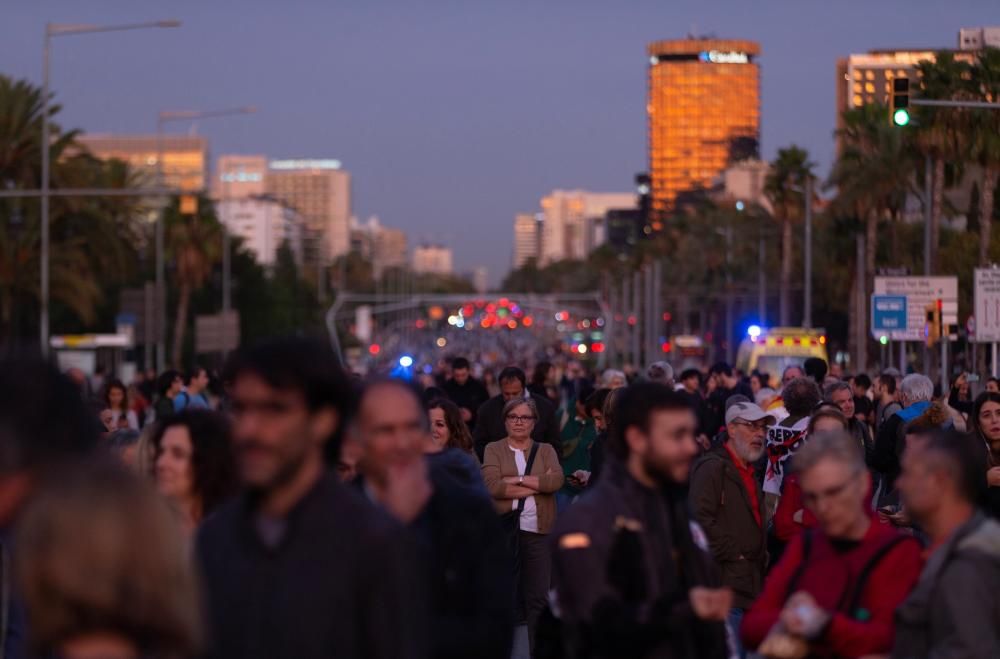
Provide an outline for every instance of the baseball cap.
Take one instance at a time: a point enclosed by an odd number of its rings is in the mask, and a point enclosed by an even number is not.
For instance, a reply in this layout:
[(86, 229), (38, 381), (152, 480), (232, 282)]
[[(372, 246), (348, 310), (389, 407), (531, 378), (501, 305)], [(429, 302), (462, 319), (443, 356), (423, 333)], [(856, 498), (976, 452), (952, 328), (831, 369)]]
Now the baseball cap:
[(727, 424), (739, 419), (750, 422), (754, 422), (765, 419), (772, 425), (775, 421), (775, 417), (762, 409), (754, 403), (750, 402), (739, 402), (731, 406), (726, 410), (725, 419)]

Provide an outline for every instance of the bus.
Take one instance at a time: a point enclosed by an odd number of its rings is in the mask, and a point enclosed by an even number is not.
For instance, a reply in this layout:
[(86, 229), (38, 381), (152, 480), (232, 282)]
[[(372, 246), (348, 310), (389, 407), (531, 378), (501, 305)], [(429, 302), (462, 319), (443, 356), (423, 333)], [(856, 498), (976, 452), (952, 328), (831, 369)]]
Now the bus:
[(825, 330), (796, 327), (786, 327), (764, 328), (755, 325), (750, 327), (738, 350), (736, 367), (744, 373), (749, 374), (755, 370), (779, 378), (787, 366), (801, 366), (806, 359), (816, 357), (828, 362)]

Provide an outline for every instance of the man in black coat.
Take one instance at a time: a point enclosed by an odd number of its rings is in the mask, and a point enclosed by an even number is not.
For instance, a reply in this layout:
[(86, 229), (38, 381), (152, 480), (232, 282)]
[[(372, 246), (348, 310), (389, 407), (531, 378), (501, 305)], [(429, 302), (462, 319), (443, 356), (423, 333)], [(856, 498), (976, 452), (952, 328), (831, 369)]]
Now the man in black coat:
[(732, 603), (732, 592), (721, 585), (703, 533), (690, 518), (686, 498), (688, 475), (697, 452), (695, 415), (682, 396), (657, 383), (639, 383), (624, 389), (617, 399), (608, 447), (611, 456), (599, 482), (559, 518), (553, 534), (553, 609), (540, 630), (536, 646), (547, 656), (601, 659), (623, 657), (705, 659), (729, 657), (724, 623)]
[(336, 442), (351, 410), (352, 388), (329, 347), (319, 342), (288, 338), (237, 353), (228, 371), (235, 453), (246, 492), (205, 521), (196, 542), (207, 602), (209, 658), (269, 659), (275, 657), (306, 659), (362, 657), (374, 659), (428, 657), (428, 590), (424, 581), (427, 572), (409, 533), (387, 514), (375, 508), (329, 473), (323, 459), (327, 445)]
[(514, 626), (512, 561), (496, 511), (484, 488), (465, 485), (425, 460), (424, 450), (433, 445), (428, 418), (414, 390), (401, 381), (371, 382), (361, 395), (357, 420), (353, 427), (353, 439), (363, 447), (360, 488), (371, 501), (397, 519), (412, 532), (428, 559), (426, 570), (432, 593), (429, 601), (431, 652), (433, 659), (506, 659), (510, 656)]
[(531, 436), (534, 441), (551, 444), (555, 448), (557, 456), (561, 456), (560, 429), (556, 418), (554, 405), (545, 398), (526, 392), (526, 374), (518, 367), (506, 367), (500, 374), (498, 379), (501, 389), (501, 394), (490, 399), (480, 407), (477, 413), (477, 424), (473, 434), (475, 451), (482, 462), (486, 445), (507, 436), (505, 421), (502, 417), (503, 408), (509, 400), (530, 396), (534, 401), (538, 410), (538, 416)]
[(471, 429), (475, 428), (478, 408), (489, 399), (489, 394), (485, 386), (478, 380), (471, 376), (469, 360), (463, 357), (457, 357), (451, 362), (452, 377), (444, 383), (442, 388), (449, 398), (459, 407), (462, 418)]

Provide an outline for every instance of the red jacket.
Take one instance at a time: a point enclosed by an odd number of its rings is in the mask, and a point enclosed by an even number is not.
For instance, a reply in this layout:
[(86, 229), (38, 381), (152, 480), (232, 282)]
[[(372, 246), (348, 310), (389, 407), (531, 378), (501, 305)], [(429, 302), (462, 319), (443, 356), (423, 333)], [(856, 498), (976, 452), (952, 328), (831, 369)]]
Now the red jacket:
[[(790, 474), (785, 477), (782, 484), (782, 493), (773, 520), (775, 536), (782, 542), (789, 542), (805, 528), (813, 528), (819, 523), (811, 511), (805, 508), (802, 498), (801, 488), (796, 474)], [(803, 511), (802, 523), (794, 521), (794, 515), (799, 509)]]
[[(777, 622), (786, 598), (798, 590), (808, 592), (832, 617), (823, 635), (813, 643), (812, 650), (818, 656), (856, 657), (871, 654), (887, 654), (892, 650), (894, 634), (893, 614), (896, 608), (904, 601), (919, 578), (922, 567), (921, 549), (917, 541), (873, 520), (861, 544), (839, 553), (819, 528), (800, 534), (791, 541), (780, 561), (767, 578), (763, 593), (743, 619), (741, 632), (744, 643), (748, 648), (757, 648)], [(803, 567), (805, 544), (809, 545), (808, 556)]]

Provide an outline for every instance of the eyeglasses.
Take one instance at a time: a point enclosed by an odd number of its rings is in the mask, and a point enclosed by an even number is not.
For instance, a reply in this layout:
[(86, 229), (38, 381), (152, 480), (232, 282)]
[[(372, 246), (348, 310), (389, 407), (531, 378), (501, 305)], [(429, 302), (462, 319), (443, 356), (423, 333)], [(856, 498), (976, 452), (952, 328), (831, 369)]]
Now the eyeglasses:
[(512, 423), (528, 423), (532, 421), (537, 417), (533, 416), (522, 416), (510, 414), (505, 418)]
[(857, 474), (855, 474), (842, 484), (827, 489), (820, 492), (812, 492), (802, 491), (802, 499), (804, 504), (810, 508), (816, 508), (821, 501), (828, 499), (836, 499), (846, 492), (850, 486), (854, 484)]
[(753, 431), (757, 431), (761, 432), (766, 433), (768, 428), (768, 423), (753, 423), (739, 419), (732, 421), (736, 425), (742, 425), (752, 429)]

